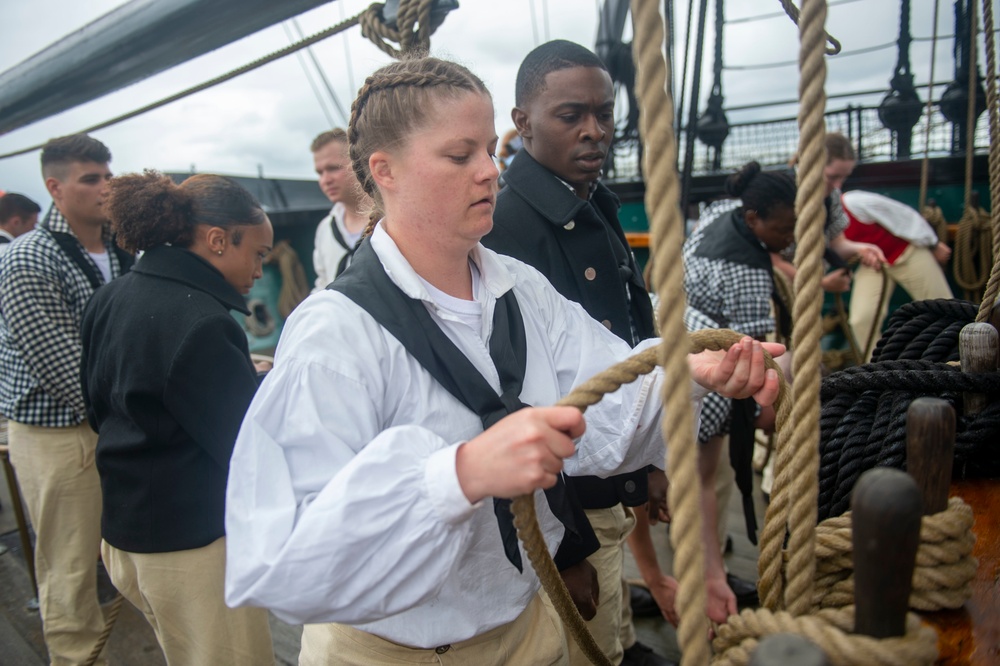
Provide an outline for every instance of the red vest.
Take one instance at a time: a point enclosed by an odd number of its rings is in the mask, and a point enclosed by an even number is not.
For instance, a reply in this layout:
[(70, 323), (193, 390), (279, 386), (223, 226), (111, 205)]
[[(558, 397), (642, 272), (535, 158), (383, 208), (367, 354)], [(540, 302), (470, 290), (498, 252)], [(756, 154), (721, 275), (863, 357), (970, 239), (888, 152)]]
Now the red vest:
[(882, 250), (889, 264), (893, 265), (896, 261), (909, 246), (908, 242), (894, 235), (877, 223), (861, 223), (844, 205), (843, 209), (849, 221), (849, 225), (844, 233), (846, 238), (853, 241), (874, 244)]

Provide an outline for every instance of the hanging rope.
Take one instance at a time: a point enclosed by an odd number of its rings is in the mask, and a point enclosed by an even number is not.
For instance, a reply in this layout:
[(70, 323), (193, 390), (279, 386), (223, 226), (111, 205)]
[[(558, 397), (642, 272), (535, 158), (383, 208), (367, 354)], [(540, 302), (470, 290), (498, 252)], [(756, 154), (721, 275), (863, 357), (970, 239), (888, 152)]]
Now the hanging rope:
[[(992, 257), (994, 261), (1000, 260), (1000, 108), (998, 108), (998, 98), (996, 76), (996, 56), (992, 0), (983, 0), (983, 11), (987, 66), (987, 102), (990, 140), (989, 163), (992, 246)], [(993, 264), (977, 318), (977, 322), (984, 322), (988, 321), (1000, 290), (1000, 263)]]
[[(361, 23), (362, 33), (386, 53), (395, 57), (414, 48), (426, 50), (429, 46), (429, 38), (443, 20), (443, 15), (434, 20), (430, 19), (430, 6), (434, 0), (400, 0), (398, 24), (401, 28), (393, 29), (385, 25), (382, 19), (383, 3), (374, 3), (360, 13), (331, 27), (229, 72), (129, 112), (81, 130), (76, 133), (91, 133), (115, 125), (235, 78), (291, 54)], [(43, 143), (0, 155), (0, 160), (40, 150), (46, 144)], [(398, 41), (403, 49), (398, 51), (386, 43), (387, 38)]]
[[(796, 616), (806, 612), (812, 595), (814, 535), (816, 507), (819, 426), (819, 379), (822, 293), (820, 282), (824, 241), (823, 167), (825, 163), (825, 125), (824, 121), (826, 68), (823, 52), (826, 5), (824, 0), (806, 0), (800, 20), (800, 82), (799, 145), (800, 165), (796, 203), (796, 261), (797, 267), (793, 319), (795, 323), (793, 373), (796, 377), (790, 427), (780, 431), (775, 470), (775, 483), (762, 534), (759, 561), (761, 599), (764, 606), (773, 609), (786, 608)], [(782, 578), (783, 551), (786, 529), (790, 532), (787, 583)], [(787, 0), (781, 1), (788, 11)]]
[[(926, 206), (929, 169), (929, 152), (931, 128), (931, 119), (933, 107), (933, 91), (935, 80), (936, 49), (938, 32), (939, 0), (935, 0), (934, 5), (930, 63), (929, 73), (928, 96), (925, 114), (926, 118), (925, 133), (925, 144), (924, 155), (921, 166), (920, 190), (918, 204), (918, 209), (923, 211)], [(939, 231), (939, 240), (946, 242), (941, 236)]]
[[(673, 513), (671, 536), (679, 582), (677, 606), (680, 611), (678, 642), (688, 664), (707, 664), (710, 656), (706, 615), (707, 599), (704, 584), (704, 562), (701, 542), (700, 479), (698, 472), (694, 422), (690, 400), (690, 376), (687, 364), (687, 349), (675, 343), (687, 333), (682, 317), (686, 304), (681, 250), (684, 238), (684, 221), (679, 205), (680, 194), (676, 169), (676, 141), (671, 131), (674, 111), (672, 101), (666, 92), (669, 88), (664, 51), (663, 22), (657, 0), (632, 0), (634, 61), (637, 65), (637, 87), (640, 106), (640, 134), (644, 141), (643, 156), (646, 184), (645, 205), (650, 225), (654, 258), (654, 288), (663, 300), (657, 314), (659, 331), (663, 340), (659, 356), (665, 374), (663, 425), (664, 437), (670, 441), (665, 468), (671, 470), (669, 500)], [(692, 109), (696, 108), (698, 98), (692, 94)]]

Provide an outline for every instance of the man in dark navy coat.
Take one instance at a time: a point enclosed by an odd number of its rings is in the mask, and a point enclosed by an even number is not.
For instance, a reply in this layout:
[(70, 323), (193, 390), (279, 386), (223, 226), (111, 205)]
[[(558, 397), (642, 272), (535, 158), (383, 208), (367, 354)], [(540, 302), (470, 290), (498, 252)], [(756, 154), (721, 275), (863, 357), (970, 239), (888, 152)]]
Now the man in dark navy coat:
[[(591, 316), (633, 346), (655, 335), (651, 301), (618, 219), (619, 200), (599, 179), (614, 131), (614, 94), (609, 74), (598, 57), (578, 44), (557, 40), (538, 47), (528, 55), (517, 72), (516, 105), (511, 114), (524, 146), (504, 173), (505, 187), (498, 195), (492, 232), (482, 240), (487, 247), (532, 265), (544, 274), (562, 295), (582, 305)], [(570, 480), (601, 543), (601, 549), (588, 559), (597, 570), (600, 583), (597, 616), (588, 623), (599, 644), (615, 664), (669, 664), (635, 639), (621, 577), (623, 557), (622, 547), (635, 521), (626, 507), (645, 505), (647, 498), (647, 471), (607, 478), (585, 477)], [(575, 652), (570, 663), (584, 663)]]

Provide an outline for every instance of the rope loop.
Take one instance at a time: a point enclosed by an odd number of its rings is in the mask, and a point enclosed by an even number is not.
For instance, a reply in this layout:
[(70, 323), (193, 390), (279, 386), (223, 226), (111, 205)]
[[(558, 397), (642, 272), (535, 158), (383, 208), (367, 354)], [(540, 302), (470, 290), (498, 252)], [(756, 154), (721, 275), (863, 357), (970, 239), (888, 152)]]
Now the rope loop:
[(777, 633), (792, 633), (803, 636), (815, 644), (839, 666), (868, 666), (875, 663), (884, 666), (930, 666), (937, 658), (937, 635), (933, 629), (923, 626), (916, 614), (908, 613), (906, 621), (906, 634), (901, 637), (878, 639), (862, 635), (852, 634), (854, 623), (854, 606), (836, 609), (823, 609), (812, 615), (795, 616), (785, 611), (773, 612), (765, 608), (743, 610), (741, 614), (730, 617), (726, 624), (720, 626), (712, 645), (717, 654), (712, 661), (713, 666), (746, 666), (761, 639)]
[[(386, 24), (383, 17), (385, 3), (373, 3), (358, 16), (362, 35), (389, 56), (399, 59), (412, 52), (427, 52), (430, 47), (430, 37), (443, 22), (444, 15), (433, 16), (431, 10), (433, 0), (400, 0), (395, 27)], [(390, 40), (400, 45), (398, 49), (390, 44)]]
[[(513, 500), (511, 509), (514, 516), (514, 523), (527, 555), (544, 589), (571, 636), (593, 664), (609, 664), (607, 657), (601, 652), (572, 601), (547, 548), (537, 522), (534, 494), (519, 496)], [(573, 406), (584, 412), (590, 406), (599, 402), (604, 396), (652, 371), (660, 362), (657, 348), (651, 348), (624, 360), (584, 382), (556, 404), (562, 406)], [(726, 350), (745, 336), (727, 329), (716, 329), (689, 333), (687, 353), (696, 353), (707, 350), (714, 351)], [(779, 367), (765, 350), (765, 365), (778, 373), (780, 385), (779, 395), (775, 404), (779, 429), (789, 416), (788, 391)]]
[[(946, 511), (923, 517), (909, 606), (914, 610), (929, 611), (961, 607), (971, 596), (971, 583), (976, 574), (977, 560), (971, 556), (975, 540), (972, 530), (974, 519), (972, 509), (959, 498), (952, 497)], [(851, 511), (843, 515), (823, 521), (817, 526), (816, 577), (812, 606), (819, 608), (840, 607), (854, 603), (854, 586), (852, 552)]]

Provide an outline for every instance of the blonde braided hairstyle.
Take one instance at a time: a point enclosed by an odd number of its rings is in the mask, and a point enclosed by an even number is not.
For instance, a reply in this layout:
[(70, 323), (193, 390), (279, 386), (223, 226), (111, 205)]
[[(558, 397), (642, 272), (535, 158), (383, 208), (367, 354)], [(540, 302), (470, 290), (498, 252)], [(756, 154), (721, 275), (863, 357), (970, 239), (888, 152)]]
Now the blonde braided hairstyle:
[(456, 63), (424, 55), (407, 57), (377, 70), (366, 79), (351, 107), (351, 114), (347, 135), (352, 166), (359, 182), (375, 204), (364, 235), (369, 236), (384, 213), (384, 205), (369, 168), (369, 157), (378, 150), (387, 150), (403, 144), (409, 135), (428, 124), (431, 102), (441, 99), (456, 99), (467, 93), (476, 93), (491, 97), (483, 81), (465, 67)]

